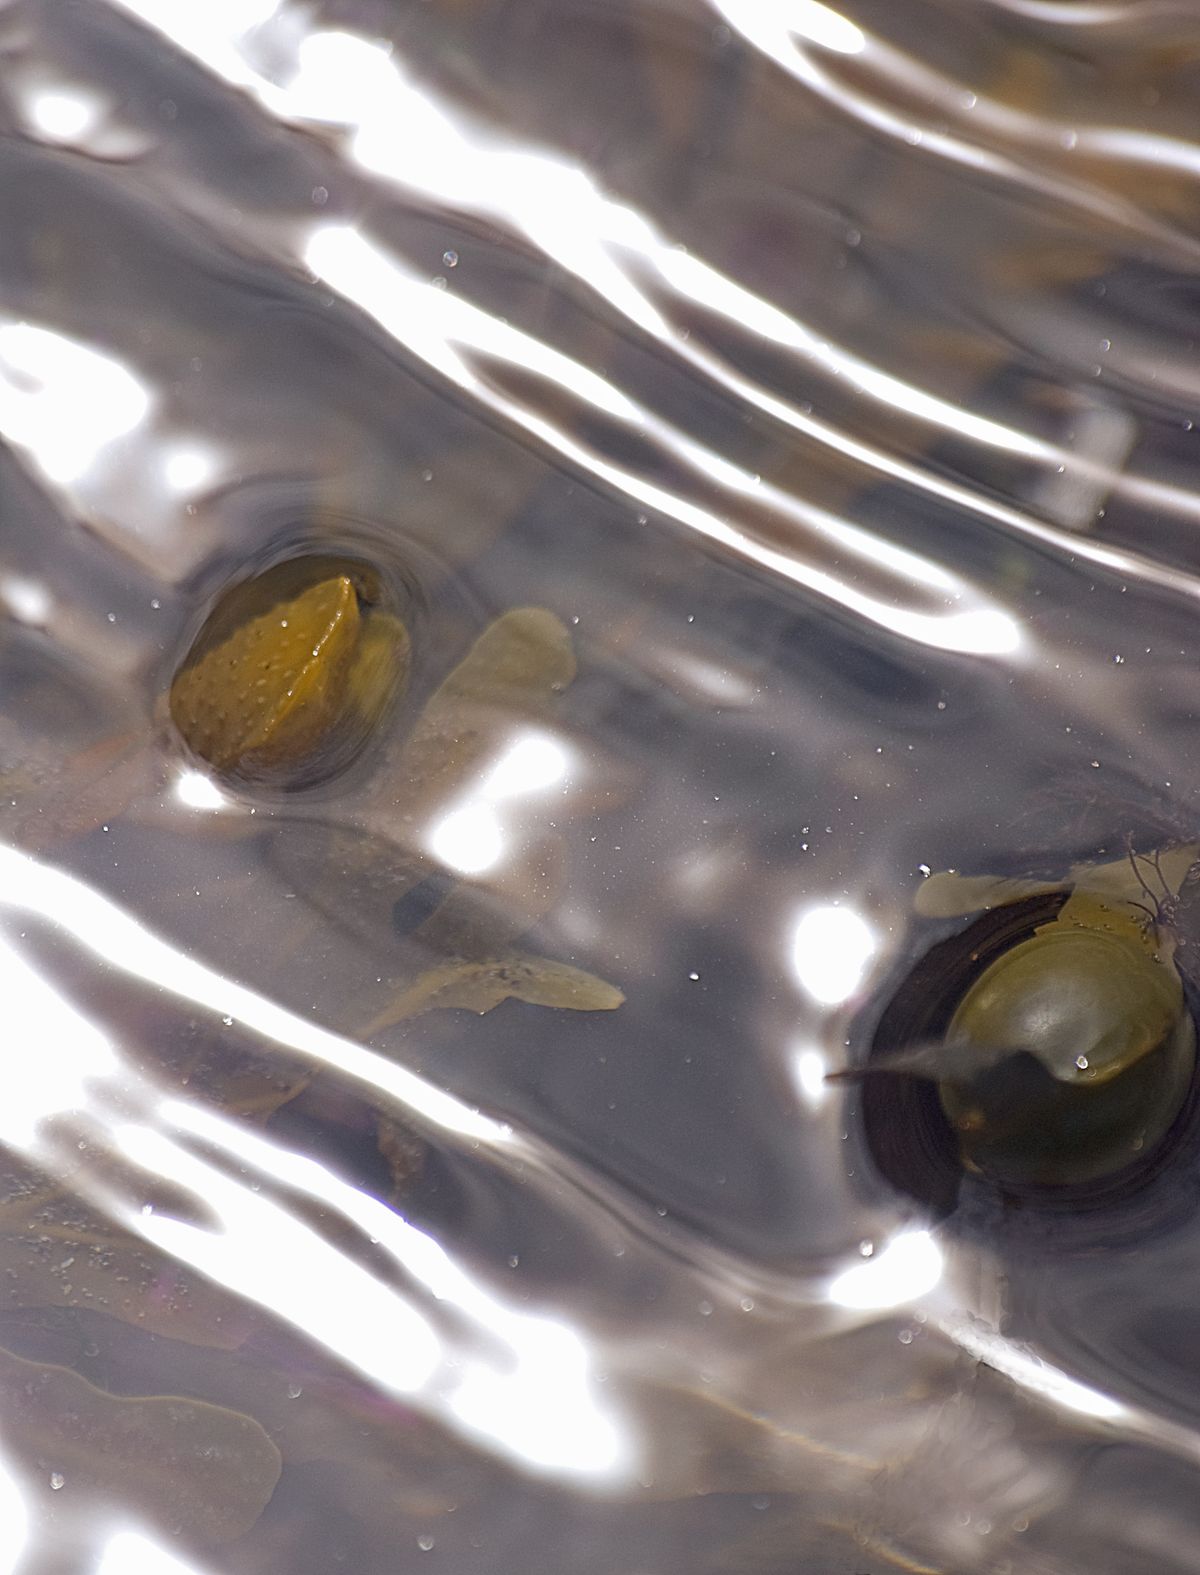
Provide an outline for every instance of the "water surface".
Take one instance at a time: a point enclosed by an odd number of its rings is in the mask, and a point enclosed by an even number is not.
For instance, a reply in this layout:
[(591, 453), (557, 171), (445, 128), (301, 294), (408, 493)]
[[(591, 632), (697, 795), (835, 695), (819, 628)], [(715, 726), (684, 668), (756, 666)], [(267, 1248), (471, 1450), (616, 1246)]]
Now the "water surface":
[[(955, 923), (917, 919), (912, 897), (930, 870), (1058, 874), (1074, 861), (1198, 835), (1197, 606), (1196, 14), (1188, 4), (771, 0), (328, 0), (16, 2), (2, 6), (0, 305), (1, 913), (8, 1034), (0, 1303), (0, 1564), (19, 1572), (580, 1571), (580, 1575), (1164, 1572), (1200, 1569), (1197, 1156), (1181, 1143), (1153, 1187), (1096, 1212), (935, 1211), (892, 1187), (871, 1159), (855, 1094), (824, 1075), (861, 1059), (896, 982)], [(317, 551), (374, 563), (402, 603), (416, 651), (411, 689), (343, 774), (291, 794), (220, 783), (188, 754), (163, 707), (173, 674), (221, 593), (276, 561)], [(569, 636), (576, 676), (510, 713), (497, 703), (469, 771), (414, 782), (395, 765), (440, 684), (495, 619), (544, 608)], [(412, 975), (445, 959), (422, 926), (449, 892), (523, 948), (618, 986), (617, 1010), (573, 1011), (521, 1001), (386, 1020)], [(394, 850), (442, 882), (405, 905), (390, 886)]]

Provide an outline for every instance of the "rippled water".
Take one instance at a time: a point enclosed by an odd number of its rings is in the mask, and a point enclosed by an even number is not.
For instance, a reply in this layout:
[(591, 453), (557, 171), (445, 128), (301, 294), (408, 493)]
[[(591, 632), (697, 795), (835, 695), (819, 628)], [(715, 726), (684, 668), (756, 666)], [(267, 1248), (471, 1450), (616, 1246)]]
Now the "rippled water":
[[(1180, 1142), (1150, 1187), (1086, 1212), (924, 1207), (883, 1178), (863, 1137), (858, 1096), (824, 1074), (861, 1060), (896, 981), (957, 922), (919, 919), (912, 900), (929, 870), (1059, 874), (1073, 861), (1198, 835), (1197, 616), (1197, 11), (1183, 0), (851, 0), (836, 12), (810, 0), (205, 0), (11, 0), (1, 7), (0, 448), (1, 964), (8, 1040), (0, 1238), (0, 1569), (115, 1574), (540, 1569), (609, 1575), (1200, 1570), (1199, 1158)], [(290, 795), (221, 785), (187, 755), (164, 706), (172, 675), (222, 591), (273, 562), (317, 550), (375, 563), (401, 599), (416, 649), (412, 690), (344, 775)], [(493, 704), (466, 765), (414, 769), (404, 741), (438, 714), (432, 696), (483, 630), (516, 607), (545, 608), (574, 650), (574, 682), (542, 676), (535, 701)], [(574, 1011), (518, 1000), (397, 1017), (401, 992), (446, 957), (423, 926), (443, 899), (515, 944), (619, 987), (616, 1010)], [(393, 856), (433, 885), (395, 897)]]

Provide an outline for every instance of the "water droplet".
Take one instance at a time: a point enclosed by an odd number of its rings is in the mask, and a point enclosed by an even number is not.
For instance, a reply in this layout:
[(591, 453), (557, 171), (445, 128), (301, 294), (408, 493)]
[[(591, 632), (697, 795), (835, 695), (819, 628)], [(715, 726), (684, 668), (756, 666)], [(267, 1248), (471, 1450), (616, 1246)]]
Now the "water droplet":
[(1080, 1055), (1075, 1058), (1075, 1065), (1080, 1070), (1087, 1070), (1089, 1067), (1089, 1061), (1086, 1055)]
[(427, 1534), (417, 1537), (417, 1546), (423, 1551), (429, 1551), (434, 1548), (435, 1542), (432, 1536)]
[(60, 1490), (65, 1484), (65, 1476), (60, 1472), (55, 1471), (50, 1476), (49, 1480), (51, 1489), (55, 1491)]
[(457, 266), (459, 259), (458, 253), (451, 248), (443, 252), (442, 257), (443, 264), (448, 268), (453, 268)]

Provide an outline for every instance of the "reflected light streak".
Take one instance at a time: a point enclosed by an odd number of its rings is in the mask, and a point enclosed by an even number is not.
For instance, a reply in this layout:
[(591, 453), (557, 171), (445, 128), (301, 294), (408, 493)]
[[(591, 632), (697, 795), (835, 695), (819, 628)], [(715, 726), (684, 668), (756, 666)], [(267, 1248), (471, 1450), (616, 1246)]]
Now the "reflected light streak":
[[(1077, 119), (1064, 120), (1018, 107), (968, 88), (963, 80), (950, 77), (919, 58), (878, 39), (871, 40), (872, 65), (880, 80), (909, 98), (920, 97), (931, 116), (948, 116), (963, 119), (975, 134), (985, 130), (993, 141), (1011, 140), (1047, 155), (1060, 156), (1067, 147), (1076, 159), (1082, 154), (1148, 166), (1151, 170), (1170, 169), (1193, 175), (1200, 169), (1200, 151), (1194, 143), (1161, 133), (1125, 127), (1081, 125)], [(1080, 187), (1080, 196), (1086, 199), (1088, 189)]]
[[(973, 132), (987, 121), (1033, 147), (1021, 150), (1038, 156), (1021, 160), (995, 151), (984, 139), (964, 138), (945, 128), (947, 104), (927, 101), (922, 110), (897, 112), (879, 97), (856, 91), (850, 83), (829, 76), (780, 19), (787, 14), (774, 0), (708, 0), (716, 12), (756, 48), (826, 102), (883, 135), (951, 162), (983, 173), (1071, 208), (1151, 236), (1186, 252), (1194, 263), (1198, 249), (1194, 236), (1152, 219), (1145, 211), (1093, 183), (1061, 176), (1049, 170), (1046, 154), (1061, 153), (1064, 130), (1074, 135), (1076, 150), (1086, 146), (1095, 151), (1093, 131), (1059, 125), (1052, 134), (1029, 136), (1030, 121), (1018, 112), (972, 95), (970, 115)], [(908, 56), (864, 35), (864, 56), (889, 87), (899, 87), (902, 101), (912, 103), (933, 75)], [(1173, 163), (1186, 145), (1164, 139), (1174, 150)], [(964, 90), (957, 86), (957, 107), (963, 108)]]
[(6, 1041), (21, 1059), (6, 1083), (4, 1099), (0, 1107), (0, 1129), (5, 1139), (22, 1148), (30, 1145), (43, 1118), (57, 1111), (87, 1107), (89, 1083), (118, 1071), (118, 1061), (108, 1037), (35, 971), (7, 938), (0, 934), (0, 1000), (4, 1001)]
[[(454, 1309), (454, 1347), (441, 1350), (442, 1362), (423, 1384), (425, 1398), (439, 1415), (446, 1406), (472, 1436), (516, 1458), (524, 1466), (560, 1475), (597, 1477), (633, 1470), (632, 1447), (610, 1412), (597, 1403), (586, 1339), (564, 1319), (513, 1307), (466, 1272), (437, 1241), (377, 1199), (357, 1189), (320, 1164), (206, 1108), (170, 1100), (160, 1111), (164, 1121), (225, 1151), (250, 1172), (265, 1175), (337, 1212), (432, 1296), (436, 1305)], [(362, 1368), (356, 1352), (358, 1307), (352, 1302), (332, 1322), (328, 1347)], [(272, 1236), (243, 1242), (243, 1253), (276, 1262), (281, 1253)], [(320, 1265), (310, 1261), (299, 1276), (309, 1300), (320, 1283)], [(231, 1213), (228, 1228), (245, 1233), (246, 1217)], [(290, 1298), (275, 1309), (289, 1318)], [(186, 1245), (181, 1255), (196, 1263)]]
[(829, 1064), (823, 1053), (815, 1047), (807, 1047), (794, 1053), (791, 1064), (794, 1082), (800, 1097), (806, 1107), (815, 1113), (826, 1104), (832, 1091), (827, 1079)]
[(162, 461), (163, 478), (169, 490), (182, 495), (194, 493), (209, 483), (217, 473), (218, 467), (214, 453), (205, 446), (190, 444), (178, 444), (167, 450)]
[(994, 3), (1015, 14), (1056, 25), (1074, 26), (1093, 26), (1120, 25), (1132, 20), (1140, 21), (1145, 17), (1144, 0), (1134, 0), (1134, 4), (1088, 4), (1083, 0), (993, 0)]
[[(441, 1358), (441, 1345), (430, 1325), (404, 1298), (281, 1205), (193, 1155), (163, 1133), (144, 1125), (124, 1124), (109, 1131), (112, 1145), (132, 1162), (192, 1192), (217, 1219), (214, 1230), (163, 1215), (126, 1209), (126, 1224), (156, 1246), (240, 1296), (266, 1308), (394, 1393), (410, 1395), (425, 1385)], [(160, 1112), (166, 1122), (174, 1112), (168, 1101)]]
[(43, 627), (48, 620), (53, 606), (52, 598), (44, 585), (36, 580), (8, 574), (0, 579), (0, 599), (12, 616), (21, 622), (36, 627)]
[[(516, 228), (638, 326), (725, 383), (718, 359), (694, 354), (612, 254), (614, 246), (639, 254), (684, 295), (703, 277), (703, 293), (693, 297), (741, 326), (749, 325), (853, 382), (862, 392), (912, 416), (997, 446), (1050, 460), (1056, 452), (1027, 435), (970, 414), (851, 355), (665, 241), (644, 216), (607, 197), (584, 171), (553, 155), (466, 137), (461, 122), (404, 76), (389, 48), (346, 32), (313, 32), (301, 42), (297, 72), (285, 88), (253, 72), (219, 29), (206, 25), (204, 38), (176, 23), (171, 0), (116, 0), (152, 23), (228, 80), (249, 89), (268, 112), (287, 120), (320, 120), (351, 131), (351, 155), (363, 168), (452, 204), (491, 214)], [(860, 28), (816, 0), (746, 0), (761, 6), (768, 29), (788, 40), (796, 33), (838, 52), (860, 53), (866, 42)], [(842, 448), (842, 435), (814, 420), (805, 427), (820, 440)], [(243, 30), (251, 24), (240, 17), (236, 28)]]
[(610, 1416), (598, 1406), (592, 1394), (591, 1360), (584, 1339), (562, 1319), (521, 1314), (505, 1309), (476, 1290), (470, 1297), (477, 1320), (484, 1314), (483, 1331), (504, 1336), (516, 1360), (490, 1363), (474, 1357), (460, 1358), (458, 1383), (448, 1397), (449, 1408), (475, 1437), (501, 1446), (528, 1468), (548, 1473), (601, 1478), (630, 1471), (629, 1446)]
[(925, 1296), (937, 1286), (943, 1274), (943, 1255), (928, 1231), (910, 1231), (896, 1236), (882, 1251), (866, 1262), (859, 1261), (836, 1277), (827, 1289), (828, 1300), (837, 1306), (852, 1310), (883, 1311), (901, 1307)]
[(727, 708), (744, 707), (751, 705), (760, 691), (749, 679), (727, 666), (685, 653), (673, 652), (664, 655), (664, 663), (673, 684), (678, 685), (705, 701)]
[(427, 852), (446, 868), (468, 877), (481, 875), (495, 868), (503, 859), (507, 841), (503, 826), (493, 810), (485, 802), (469, 801), (443, 815), (435, 822), (426, 839)]
[(1128, 1417), (1128, 1408), (1114, 1398), (1078, 1381), (975, 1319), (960, 1316), (941, 1321), (942, 1329), (972, 1357), (999, 1372), (1024, 1389), (1034, 1394), (1051, 1406), (1100, 1420), (1113, 1421)]
[(282, 96), (264, 83), (264, 97), (287, 118), (332, 120), (351, 131), (350, 155), (362, 168), (436, 197), (440, 202), (484, 209), (518, 225), (532, 241), (611, 300), (618, 310), (660, 338), (667, 333), (661, 316), (609, 254), (596, 221), (597, 202), (603, 202), (586, 172), (550, 154), (522, 147), (501, 147), (470, 140), (456, 119), (406, 78), (387, 48), (345, 32), (317, 32), (305, 39), (299, 50), (300, 69)]
[(520, 735), (511, 742), (485, 779), (481, 790), (492, 800), (513, 799), (549, 789), (566, 781), (570, 764), (570, 754), (561, 742), (548, 734), (531, 730)]
[(458, 297), (434, 288), (428, 279), (407, 272), (350, 226), (326, 224), (315, 226), (304, 249), (304, 261), (309, 268), (363, 308), (388, 331), (447, 377), (479, 394), (482, 382), (452, 346), (465, 346), (538, 375), (612, 417), (632, 423), (642, 418), (641, 409), (601, 376), (534, 337), (507, 324)]
[(571, 756), (565, 747), (550, 735), (531, 730), (513, 739), (479, 782), (434, 822), (424, 841), (429, 854), (447, 868), (467, 877), (485, 874), (502, 862), (508, 841), (505, 824), (496, 806), (552, 788), (567, 779)]
[[(752, 382), (721, 359), (675, 332), (611, 254), (615, 246), (642, 256), (677, 290), (741, 326), (756, 320), (760, 331), (901, 413), (1052, 465), (1067, 462), (1059, 451), (1025, 434), (973, 415), (862, 361), (667, 243), (643, 216), (605, 197), (584, 173), (548, 156), (465, 138), (458, 120), (404, 78), (387, 50), (346, 33), (318, 33), (303, 40), (301, 69), (285, 89), (252, 71), (212, 17), (205, 21), (202, 38), (168, 0), (124, 0), (125, 4), (223, 77), (252, 92), (262, 106), (281, 119), (325, 118), (360, 130), (353, 149), (359, 161), (395, 180), (511, 224), (676, 354), (732, 393), (822, 444), (897, 480), (1119, 573), (1148, 573), (1158, 584), (1170, 576), (1136, 556), (1089, 544), (1081, 546), (1022, 513), (889, 454), (807, 414)], [(977, 655), (1012, 655), (1021, 645), (1013, 626), (973, 622), (946, 630), (947, 643), (926, 639), (926, 623), (889, 627), (902, 636)], [(484, 401), (643, 503), (659, 506), (617, 467), (607, 467), (536, 419), (493, 398)], [(479, 382), (442, 339), (418, 345), (419, 314), (411, 314), (407, 334), (369, 307), (373, 315), (438, 370), (482, 398)], [(235, 32), (262, 20), (255, 7), (235, 8)], [(1165, 505), (1193, 511), (1191, 495), (1182, 490)], [(334, 285), (362, 305), (366, 293)], [(1096, 484), (1111, 490), (1118, 478), (1103, 476)], [(870, 603), (852, 609), (871, 618)]]
[[(1058, 459), (1059, 451), (1053, 446), (943, 400), (822, 339), (802, 323), (692, 254), (659, 244), (650, 259), (662, 277), (677, 294), (785, 348), (796, 351), (867, 396), (904, 414), (991, 447), (1047, 462)], [(812, 423), (814, 437), (823, 429)]]
[(8, 1469), (5, 1457), (0, 1453), (0, 1575), (17, 1575), (28, 1538), (28, 1511), (16, 1478)]
[[(312, 35), (300, 46), (301, 68), (282, 107), (289, 118), (312, 116), (359, 128), (350, 145), (353, 158), (371, 172), (515, 225), (547, 254), (599, 293), (614, 309), (712, 374), (720, 363), (689, 356), (686, 345), (612, 254), (615, 247), (640, 255), (679, 294), (739, 325), (801, 354), (835, 376), (847, 379), (864, 394), (912, 417), (1001, 448), (1049, 460), (1056, 451), (1022, 433), (971, 414), (842, 350), (773, 305), (665, 240), (644, 216), (606, 196), (585, 171), (551, 155), (469, 140), (456, 120), (404, 76), (393, 58), (382, 47), (345, 33)], [(841, 34), (844, 53), (852, 36), (862, 48), (862, 32), (816, 0), (795, 0), (795, 28)], [(789, 15), (777, 0), (768, 0), (775, 18)]]
[(254, 90), (262, 80), (245, 60), (238, 47), (238, 42), (254, 29), (269, 20), (279, 8), (279, 0), (204, 0), (203, 4), (180, 4), (178, 0), (108, 0), (112, 4), (132, 14), (150, 26), (165, 34), (177, 45), (231, 84)]
[(86, 474), (107, 444), (135, 429), (145, 418), (152, 402), (145, 388), (120, 361), (59, 333), (25, 322), (11, 320), (0, 324), (0, 433), (27, 452), (50, 481), (64, 485)]
[(185, 768), (178, 773), (174, 785), (174, 796), (180, 804), (188, 808), (208, 812), (226, 811), (235, 807), (234, 801), (226, 796), (211, 777), (195, 769)]
[(821, 905), (807, 910), (796, 924), (792, 944), (791, 958), (796, 978), (809, 996), (820, 1005), (837, 1006), (848, 1000), (859, 990), (878, 947), (877, 939), (870, 925), (854, 909), (840, 905)]
[(70, 142), (77, 140), (93, 128), (104, 112), (104, 105), (93, 95), (77, 89), (41, 90), (30, 95), (23, 107), (32, 126), (45, 137), (53, 141)]
[[(321, 225), (314, 230), (303, 254), (307, 266), (334, 289), (368, 313), (400, 343), (463, 386), (482, 403), (523, 427), (562, 455), (639, 501), (737, 553), (905, 638), (940, 649), (974, 655), (1016, 655), (1025, 642), (1014, 616), (988, 603), (948, 612), (921, 612), (872, 595), (802, 560), (797, 553), (774, 549), (717, 514), (599, 456), (536, 413), (500, 395), (467, 367), (448, 340), (479, 345), (479, 323), (488, 315), (405, 272), (349, 226)], [(829, 514), (758, 486), (764, 500), (786, 509), (798, 521), (867, 558), (918, 565), (934, 584), (947, 585), (946, 570), (848, 527)], [(679, 454), (698, 446), (678, 443), (672, 429), (624, 401), (631, 423), (657, 436)], [(555, 351), (554, 369), (577, 394), (576, 374), (592, 375)], [(537, 342), (514, 330), (505, 330), (513, 349)], [(957, 597), (965, 596), (968, 587), (950, 579)], [(538, 357), (525, 361), (523, 353), (517, 364), (536, 369)]]
[[(1066, 472), (1098, 495), (1126, 493), (1144, 504), (1194, 518), (1198, 513), (1194, 491), (1131, 475), (1108, 460), (1050, 444), (948, 404), (859, 360), (848, 352), (820, 341), (805, 327), (701, 261), (664, 246), (651, 259), (665, 279), (679, 293), (735, 322), (755, 321), (758, 332), (845, 380), (864, 394), (885, 400), (901, 413), (932, 422), (973, 441), (1024, 456), (1045, 466), (1048, 480)], [(1023, 511), (856, 438), (848, 431), (829, 425), (754, 382), (697, 341), (677, 339), (670, 345), (674, 353), (744, 402), (801, 434), (876, 472), (955, 507), (1119, 575), (1131, 576), (1179, 592), (1179, 576), (1144, 554), (1083, 540)], [(882, 562), (903, 551), (864, 533)]]
[[(123, 972), (188, 1001), (218, 1017), (229, 1016), (272, 1042), (326, 1065), (392, 1099), (449, 1133), (496, 1146), (513, 1142), (513, 1131), (392, 1061), (283, 1008), (178, 950), (82, 881), (9, 846), (0, 844), (0, 906), (36, 915), (61, 929), (92, 953)], [(34, 1114), (33, 1088), (41, 1090), (43, 1116), (64, 1107), (62, 1078), (77, 1064), (77, 1077), (105, 1072), (112, 1066), (111, 1047), (95, 1029), (55, 997), (49, 986), (13, 953), (12, 972), (0, 984), (11, 1020), (14, 998), (31, 1003), (22, 1009), (33, 1046), (47, 1043), (43, 1011), (61, 1014), (64, 1058), (38, 1055), (30, 1073), (46, 1065), (46, 1081), (30, 1085), (28, 1117)], [(0, 1127), (4, 1132), (21, 1107), (7, 1102), (0, 1106)], [(14, 984), (29, 993), (15, 998)]]
[[(691, 340), (675, 342), (673, 351), (743, 401), (790, 428), (864, 466), (949, 505), (1087, 561), (1116, 574), (1138, 577), (1166, 588), (1180, 589), (1179, 576), (1142, 554), (1078, 539), (1023, 511), (857, 439), (848, 432), (822, 422), (745, 377), (719, 357)], [(1048, 477), (1067, 469), (1098, 493), (1125, 492), (1149, 505), (1193, 518), (1198, 515), (1195, 493), (1185, 488), (1174, 488), (1088, 459), (963, 412), (953, 424), (954, 429), (981, 442), (1022, 453), (1049, 466)], [(847, 381), (861, 381), (851, 366), (845, 373)], [(913, 409), (922, 409), (928, 396), (921, 394)]]
[(95, 1575), (208, 1575), (199, 1566), (184, 1561), (141, 1532), (126, 1530), (111, 1535), (105, 1544), (100, 1562), (96, 1567)]
[(816, 0), (777, 0), (776, 10), (784, 26), (813, 43), (836, 52), (853, 54), (861, 52), (865, 46), (865, 37), (861, 29), (844, 16)]
[[(740, 325), (753, 321), (770, 337), (897, 411), (1053, 466), (1072, 462), (1072, 456), (1023, 433), (977, 416), (865, 363), (664, 240), (643, 216), (603, 195), (584, 174), (547, 155), (496, 147), (495, 138), (467, 140), (456, 117), (406, 79), (386, 49), (344, 32), (319, 32), (303, 40), (301, 66), (286, 88), (252, 70), (235, 40), (269, 18), (276, 6), (256, 0), (182, 9), (171, 0), (111, 0), (153, 25), (222, 78), (250, 92), (269, 113), (284, 120), (319, 118), (359, 130), (354, 156), (387, 177), (514, 225), (615, 307), (731, 393), (809, 437), (884, 475), (1118, 574), (1137, 574), (1165, 587), (1174, 578), (1142, 555), (1075, 541), (1046, 523), (912, 464), (820, 420), (746, 378), (720, 357), (676, 333), (610, 253), (617, 246), (642, 257), (675, 289)], [(805, 30), (783, 0), (748, 0), (741, 9), (730, 2), (718, 8), (733, 27), (770, 55), (779, 41), (785, 70), (804, 60), (792, 38)], [(470, 372), (442, 344), (417, 351), (463, 387), (474, 388)], [(968, 634), (970, 654), (1012, 654), (1020, 643), (973, 625)], [(1149, 503), (1193, 515), (1196, 503), (1190, 491), (1155, 487)], [(573, 458), (572, 448), (526, 417), (524, 427)], [(1089, 469), (1088, 478), (1102, 491), (1121, 487), (1123, 477)], [(845, 91), (822, 79), (809, 83), (840, 104)], [(624, 480), (591, 462), (591, 467), (616, 486)], [(912, 128), (899, 121), (883, 129), (908, 136)], [(920, 629), (895, 631), (920, 640)], [(1027, 178), (1015, 165), (1012, 178)]]

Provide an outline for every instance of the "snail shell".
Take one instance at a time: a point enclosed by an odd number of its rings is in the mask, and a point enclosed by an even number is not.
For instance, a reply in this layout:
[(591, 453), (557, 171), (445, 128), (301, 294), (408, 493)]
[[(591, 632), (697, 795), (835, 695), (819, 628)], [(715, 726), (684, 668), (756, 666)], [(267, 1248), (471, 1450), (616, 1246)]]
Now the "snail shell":
[(893, 1186), (941, 1214), (955, 1207), (965, 1173), (976, 1175), (1002, 1194), (1062, 1207), (1082, 1194), (1117, 1195), (1159, 1158), (1182, 1111), (1193, 1102), (1196, 1030), (1178, 976), (1128, 926), (1092, 927), (1055, 923), (1070, 894), (1066, 889), (1044, 893), (988, 911), (966, 930), (934, 946), (907, 974), (879, 1019), (865, 1070), (892, 1074), (864, 1078), (861, 1109), (865, 1141), (877, 1168)]

